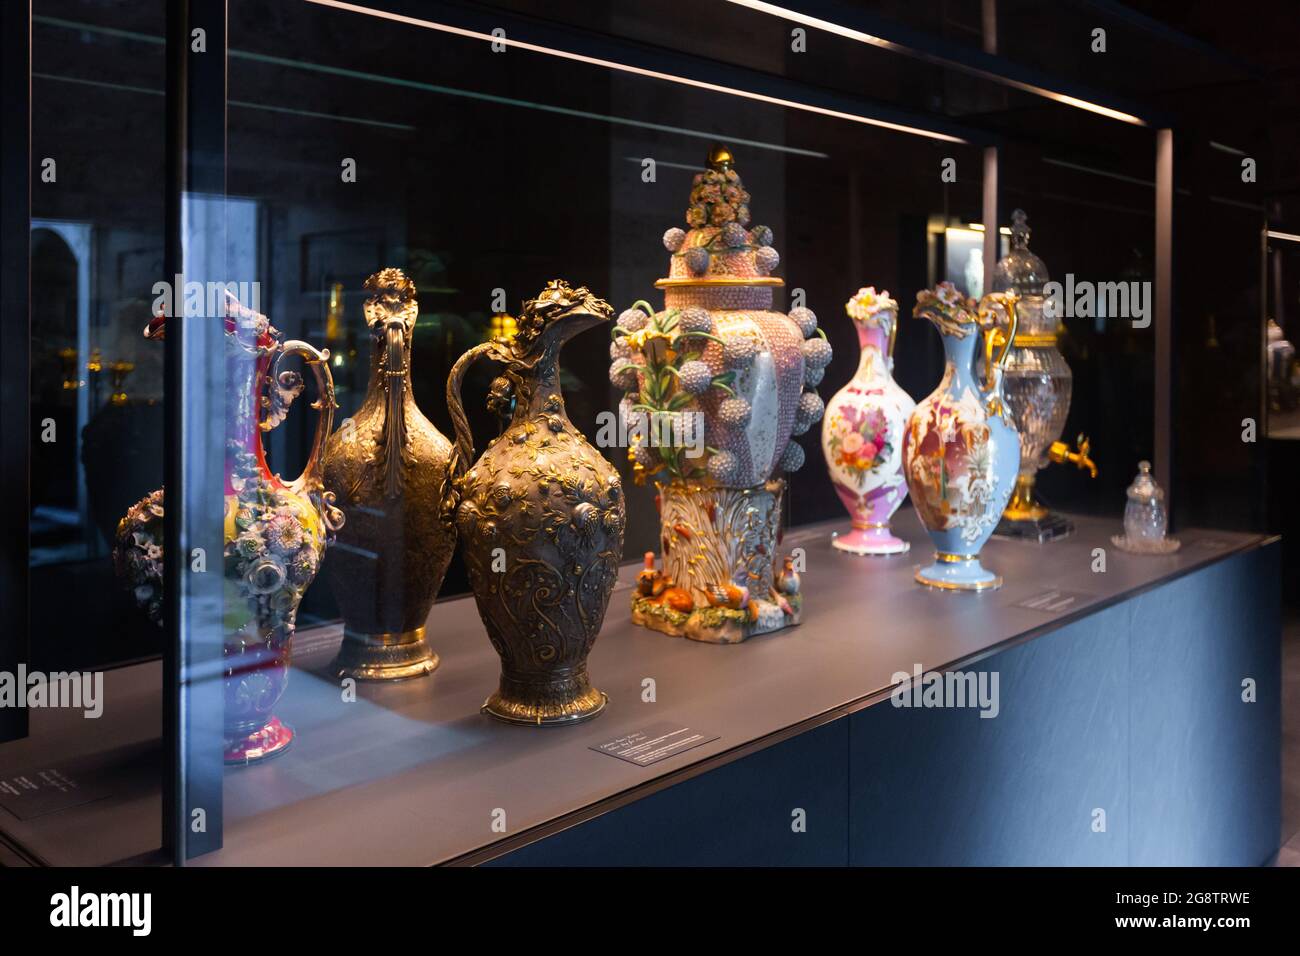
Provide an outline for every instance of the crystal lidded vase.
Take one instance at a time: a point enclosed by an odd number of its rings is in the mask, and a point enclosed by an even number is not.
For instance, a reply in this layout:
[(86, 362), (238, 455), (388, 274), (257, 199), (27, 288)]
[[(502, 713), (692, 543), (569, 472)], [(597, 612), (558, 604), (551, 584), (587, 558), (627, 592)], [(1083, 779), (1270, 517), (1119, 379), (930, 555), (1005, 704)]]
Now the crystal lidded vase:
[(995, 267), (991, 285), (994, 292), (1015, 292), (1019, 297), (1017, 308), (1018, 326), (1004, 370), (1004, 395), (1021, 440), (1021, 464), (1014, 491), (997, 533), (1044, 540), (1067, 535), (1074, 528), (1067, 518), (1051, 513), (1035, 496), (1036, 474), (1050, 462), (1069, 462), (1096, 475), (1087, 439), (1080, 435), (1077, 451), (1059, 440), (1068, 416), (1072, 393), (1072, 372), (1058, 346), (1059, 320), (1046, 290), (1050, 277), (1044, 262), (1028, 248), (1030, 232), (1025, 211), (1018, 209), (1013, 212), (1011, 250)]

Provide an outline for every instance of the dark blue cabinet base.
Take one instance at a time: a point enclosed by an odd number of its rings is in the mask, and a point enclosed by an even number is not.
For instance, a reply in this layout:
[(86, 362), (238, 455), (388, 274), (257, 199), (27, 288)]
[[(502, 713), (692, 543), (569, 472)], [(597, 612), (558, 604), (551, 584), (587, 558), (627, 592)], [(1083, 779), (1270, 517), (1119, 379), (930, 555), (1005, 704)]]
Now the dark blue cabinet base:
[(976, 708), (900, 708), (888, 698), (499, 857), (491, 865), (1259, 865), (1277, 852), (1280, 822), (1280, 692), (1279, 544), (1274, 540), (1200, 568), (984, 658), (967, 670), (998, 675), (998, 715), (983, 719)]

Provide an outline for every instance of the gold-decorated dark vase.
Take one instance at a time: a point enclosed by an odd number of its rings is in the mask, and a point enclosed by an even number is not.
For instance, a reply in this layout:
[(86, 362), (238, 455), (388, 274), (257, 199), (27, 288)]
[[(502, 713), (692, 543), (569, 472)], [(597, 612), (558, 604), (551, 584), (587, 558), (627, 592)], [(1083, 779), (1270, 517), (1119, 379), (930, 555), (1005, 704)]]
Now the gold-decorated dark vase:
[(395, 680), (421, 676), (435, 670), (439, 660), (426, 639), (425, 625), (455, 548), (455, 528), (443, 516), (441, 501), (451, 454), (451, 443), (422, 415), (413, 397), (411, 381), (412, 336), (418, 312), (415, 284), (398, 269), (390, 268), (370, 276), (364, 287), (372, 292), (363, 309), (372, 342), (371, 373), (366, 395), (358, 411), (328, 438), (325, 483), (347, 518), (346, 531), (323, 565), (344, 619), (344, 638), (332, 668), (339, 676), (371, 680)]
[[(447, 386), (448, 402), (457, 437), (447, 509), (453, 509), (471, 585), (489, 637), (503, 664), (498, 690), (484, 702), (483, 712), (509, 722), (542, 725), (576, 722), (596, 716), (606, 706), (607, 696), (590, 684), (586, 660), (601, 627), (621, 558), (625, 518), (624, 499), (618, 473), (567, 419), (560, 387), (558, 358), (562, 344), (577, 333), (610, 320), (611, 307), (584, 288), (573, 289), (557, 279), (524, 305), (516, 333), (508, 342), (488, 342), (466, 352), (453, 367)], [(488, 405), (511, 421), (475, 463), (472, 438), (460, 398), (461, 383), (471, 363), (485, 356), (505, 366), (491, 391)]]

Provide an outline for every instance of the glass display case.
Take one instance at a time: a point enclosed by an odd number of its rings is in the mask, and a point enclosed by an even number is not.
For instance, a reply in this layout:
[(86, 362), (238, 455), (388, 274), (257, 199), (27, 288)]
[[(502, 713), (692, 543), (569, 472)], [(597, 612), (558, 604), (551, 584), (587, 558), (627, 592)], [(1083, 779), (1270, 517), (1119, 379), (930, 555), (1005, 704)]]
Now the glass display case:
[[(1088, 435), (1087, 469), (1043, 471), (1036, 492), (1075, 529), (984, 546), (1007, 582), (1051, 580), (1096, 608), (1200, 565), (1197, 550), (1097, 582), (1087, 554), (1123, 528), (1127, 486), (1140, 461), (1153, 461), (1171, 525), (1217, 524), (1186, 431), (1203, 398), (1172, 367), (1206, 360), (1173, 333), (1172, 254), (1199, 256), (1169, 231), (1174, 208), (1201, 189), (1202, 130), (1175, 146), (1134, 52), (1117, 50), (1113, 82), (1041, 51), (1037, 6), (1005, 2), (993, 27), (975, 3), (836, 5), (712, 2), (369, 2), (214, 0), (120, 4), (33, 0), (27, 21), (30, 208), (5, 217), (5, 498), (27, 550), (7, 554), (6, 603), (17, 622), (0, 644), (6, 669), (99, 674), (104, 715), (92, 731), (62, 710), (5, 723), (0, 780), (57, 770), (84, 796), (60, 804), (113, 835), (89, 847), (55, 814), (0, 802), (3, 841), (27, 861), (325, 864), (487, 862), (603, 812), (630, 792), (652, 793), (877, 700), (914, 620), (936, 662), (972, 658), (1031, 629), (1014, 588), (977, 645), (955, 640), (968, 598), (923, 590), (911, 573), (935, 551), (909, 501), (890, 503), (883, 551), (831, 545), (843, 519), (843, 466), (902, 469), (907, 416), (944, 376), (944, 340), (980, 326), (978, 371), (1003, 395), (1034, 461), (1005, 469), (1014, 442), (998, 442), (990, 481), (1019, 472), (1022, 508), (1033, 511), (1034, 475), (1062, 436)], [(869, 361), (904, 394), (897, 426), (872, 411), (822, 450), (823, 399), (871, 380)], [(1255, 548), (1254, 462), (1235, 458), (1230, 552)], [(1235, 240), (1260, 225), (1230, 185), (1226, 201), (1197, 214)], [(879, 341), (843, 303), (868, 286), (897, 301)], [(936, 513), (983, 479), (975, 451), (959, 474), (937, 458)], [(915, 320), (919, 292), (960, 296), (956, 326)], [(1252, 331), (1237, 324), (1223, 377), (1253, 376)], [(1272, 343), (1268, 393), (1284, 400), (1286, 356)], [(974, 558), (975, 538), (938, 547), (938, 564)], [(1225, 338), (1237, 304), (1227, 294), (1208, 335)], [(1174, 44), (1153, 43), (1171, 69), (1186, 67)], [(21, 271), (8, 256), (14, 233), (28, 251)], [(1063, 309), (1043, 317), (1049, 278)], [(1120, 16), (1115, 36), (1142, 33)]]

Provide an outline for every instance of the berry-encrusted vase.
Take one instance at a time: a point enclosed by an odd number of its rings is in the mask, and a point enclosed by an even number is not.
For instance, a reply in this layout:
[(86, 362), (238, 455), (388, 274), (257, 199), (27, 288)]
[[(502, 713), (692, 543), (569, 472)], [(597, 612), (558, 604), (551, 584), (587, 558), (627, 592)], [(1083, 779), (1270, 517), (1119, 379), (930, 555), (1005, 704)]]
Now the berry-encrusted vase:
[(795, 440), (820, 420), (824, 405), (815, 390), (833, 354), (813, 312), (800, 304), (785, 314), (774, 306), (773, 294), (785, 281), (772, 273), (780, 262), (770, 227), (750, 224), (749, 199), (729, 150), (717, 145), (710, 150), (708, 168), (694, 177), (684, 230), (677, 226), (664, 233), (664, 246), (671, 254), (668, 275), (655, 283), (665, 294), (661, 311), (642, 300), (621, 314), (612, 334), (610, 379), (623, 394), (620, 407), (629, 435), (629, 455), (637, 484), (652, 478), (658, 490), (662, 570), (655, 570), (653, 556), (632, 599), (633, 622), (670, 635), (708, 643), (734, 643), (801, 623), (803, 605), (798, 574), (784, 575), (777, 552), (784, 476), (805, 464), (804, 450)]

